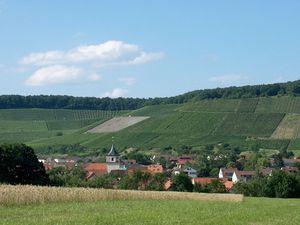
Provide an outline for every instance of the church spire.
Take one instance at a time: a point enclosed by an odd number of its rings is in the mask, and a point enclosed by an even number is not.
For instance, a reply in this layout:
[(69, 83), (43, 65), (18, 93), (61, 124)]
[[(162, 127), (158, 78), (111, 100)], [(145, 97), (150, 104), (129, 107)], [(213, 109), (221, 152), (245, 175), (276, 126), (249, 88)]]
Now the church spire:
[(119, 156), (119, 155), (116, 149), (113, 144), (112, 144), (111, 148), (107, 156)]

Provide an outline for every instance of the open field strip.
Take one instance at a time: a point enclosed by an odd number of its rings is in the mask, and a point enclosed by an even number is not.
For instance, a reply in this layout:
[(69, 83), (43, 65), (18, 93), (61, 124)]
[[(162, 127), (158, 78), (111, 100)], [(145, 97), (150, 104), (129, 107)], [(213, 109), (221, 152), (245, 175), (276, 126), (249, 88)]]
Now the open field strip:
[(194, 193), (172, 192), (141, 191), (119, 190), (100, 189), (84, 188), (72, 188), (50, 187), (44, 187), (25, 185), (19, 185), (15, 186), (11, 185), (0, 185), (0, 205), (4, 206), (15, 205), (38, 204), (64, 202), (83, 202), (88, 201), (111, 200), (133, 200), (140, 199), (144, 200), (148, 199), (157, 200), (189, 200), (212, 201), (242, 202), (243, 198), (243, 195), (229, 194), (216, 194)]
[(138, 123), (144, 120), (150, 118), (146, 116), (137, 116), (131, 117), (133, 116), (129, 116), (127, 117), (115, 117), (111, 119), (88, 131), (88, 133), (101, 133), (116, 132), (124, 129), (128, 127)]
[(300, 114), (286, 114), (284, 118), (274, 132), (271, 137), (271, 138), (280, 139), (289, 139), (300, 138)]

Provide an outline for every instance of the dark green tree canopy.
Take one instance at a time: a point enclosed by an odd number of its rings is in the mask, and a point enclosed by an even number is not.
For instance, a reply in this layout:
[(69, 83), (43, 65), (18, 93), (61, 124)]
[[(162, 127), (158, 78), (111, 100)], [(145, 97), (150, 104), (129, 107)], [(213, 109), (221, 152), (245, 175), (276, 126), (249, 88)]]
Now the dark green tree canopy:
[(9, 95), (4, 95), (0, 96), (0, 108), (6, 109), (13, 108), (41, 108), (64, 109), (87, 109), (110, 110), (131, 110), (140, 108), (147, 105), (174, 104), (186, 103), (186, 102), (210, 99), (221, 99), (219, 98), (227, 99), (250, 98), (276, 96), (300, 96), (300, 80), (291, 82), (272, 84), (259, 85), (236, 87), (219, 88), (211, 89), (198, 90), (172, 97), (150, 98), (146, 99), (144, 98), (119, 98), (113, 99), (109, 98), (83, 97), (77, 97), (61, 95), (47, 95), (31, 96)]
[(48, 177), (43, 166), (39, 161), (32, 148), (27, 146), (23, 144), (11, 144), (7, 145), (0, 145), (0, 183), (17, 184), (26, 184), (43, 185), (48, 184)]
[(175, 175), (173, 176), (172, 181), (171, 190), (173, 191), (188, 192), (192, 192), (194, 187), (193, 186), (191, 179), (185, 174), (183, 173), (179, 173), (181, 174)]

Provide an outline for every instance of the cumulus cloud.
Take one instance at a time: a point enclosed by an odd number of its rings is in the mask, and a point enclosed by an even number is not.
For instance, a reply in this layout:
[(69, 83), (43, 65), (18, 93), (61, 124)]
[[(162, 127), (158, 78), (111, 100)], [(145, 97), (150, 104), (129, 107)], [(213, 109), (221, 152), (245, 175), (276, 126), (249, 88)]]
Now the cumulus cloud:
[(78, 79), (79, 78), (80, 78), (82, 72), (81, 69), (74, 67), (68, 67), (61, 65), (56, 65), (52, 66), (44, 67), (40, 69), (39, 69), (31, 76), (26, 80), (25, 84), (31, 86), (42, 86), (48, 84), (56, 84), (73, 81)]
[(103, 97), (107, 97), (114, 98), (123, 97), (127, 92), (128, 94), (128, 90), (120, 88), (116, 88), (111, 91), (106, 92), (101, 96)]
[[(97, 74), (100, 67), (106, 66), (131, 65), (143, 64), (153, 60), (157, 60), (163, 58), (163, 53), (159, 52), (148, 52), (142, 51), (138, 45), (126, 43), (121, 41), (115, 41), (111, 40), (100, 44), (92, 45), (83, 45), (66, 51), (60, 50), (54, 50), (42, 52), (31, 53), (22, 58), (19, 62), (22, 68), (32, 69), (37, 68), (35, 72), (27, 79), (26, 84), (32, 86), (39, 86), (49, 84), (54, 84), (68, 82), (80, 79), (85, 82), (90, 81), (92, 82), (102, 80), (101, 76)], [(125, 85), (131, 85), (136, 82), (133, 78), (121, 80)], [(117, 95), (122, 92), (117, 88), (113, 94), (113, 95)], [(122, 93), (124, 95), (124, 89)]]
[(151, 53), (141, 52), (140, 55), (133, 59), (126, 62), (125, 64), (129, 64), (133, 65), (138, 64), (143, 64), (149, 61), (155, 60), (159, 60), (159, 59), (163, 58), (164, 54), (161, 52), (155, 53)]
[(130, 86), (128, 85), (132, 85), (136, 83), (136, 79), (132, 77), (122, 77), (124, 78), (120, 78), (119, 81), (123, 83), (125, 83), (123, 84)]
[(238, 74), (226, 74), (228, 75), (214, 76), (210, 78), (209, 77), (209, 81), (213, 82), (224, 83), (231, 83), (246, 79), (246, 77), (244, 77)]
[(85, 45), (66, 51), (57, 50), (37, 53), (32, 53), (26, 56), (20, 60), (20, 64), (27, 65), (35, 65), (39, 66), (59, 64), (76, 63), (84, 63), (88, 62), (93, 63), (99, 65), (109, 65), (120, 64), (118, 65), (142, 64), (152, 60), (157, 60), (163, 57), (163, 53), (154, 53), (150, 52), (148, 53), (140, 50), (139, 46), (132, 44), (125, 43), (121, 41), (108, 41), (102, 44), (94, 45)]

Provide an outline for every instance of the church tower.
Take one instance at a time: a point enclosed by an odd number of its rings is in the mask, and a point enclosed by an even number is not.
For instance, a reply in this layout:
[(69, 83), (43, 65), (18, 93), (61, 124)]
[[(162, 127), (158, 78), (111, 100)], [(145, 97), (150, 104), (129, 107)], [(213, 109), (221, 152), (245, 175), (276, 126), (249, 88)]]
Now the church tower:
[(106, 161), (108, 173), (109, 173), (113, 170), (119, 170), (120, 168), (120, 162), (119, 155), (115, 147), (114, 146), (113, 144), (109, 152), (106, 157)]

